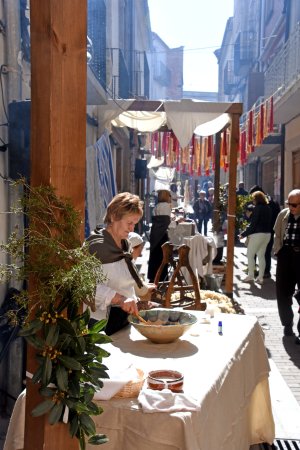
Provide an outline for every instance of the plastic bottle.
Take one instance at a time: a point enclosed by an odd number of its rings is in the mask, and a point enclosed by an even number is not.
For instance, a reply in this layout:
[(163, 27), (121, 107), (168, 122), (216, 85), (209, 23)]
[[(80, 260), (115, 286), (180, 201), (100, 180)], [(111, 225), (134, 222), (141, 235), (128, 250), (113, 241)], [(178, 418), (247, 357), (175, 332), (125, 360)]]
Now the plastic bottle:
[(218, 321), (218, 333), (219, 335), (223, 335), (222, 322), (223, 321)]

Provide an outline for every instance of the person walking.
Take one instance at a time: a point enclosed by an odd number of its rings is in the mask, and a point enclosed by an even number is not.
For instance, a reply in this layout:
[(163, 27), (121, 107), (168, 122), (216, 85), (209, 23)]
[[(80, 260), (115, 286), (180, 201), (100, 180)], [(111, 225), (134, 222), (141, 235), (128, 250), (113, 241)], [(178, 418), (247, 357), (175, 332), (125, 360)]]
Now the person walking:
[[(163, 252), (161, 246), (168, 241), (168, 230), (171, 220), (171, 194), (169, 190), (158, 190), (158, 202), (153, 210), (151, 231), (150, 232), (150, 250), (147, 276), (150, 283), (153, 283), (157, 272), (163, 260)], [(167, 277), (169, 267), (165, 266), (159, 281), (164, 281)]]
[(211, 216), (211, 212), (212, 208), (210, 204), (210, 203), (206, 197), (206, 192), (202, 189), (199, 194), (199, 197), (194, 204), (193, 207), (197, 223), (198, 230), (201, 235), (202, 231), (202, 225), (203, 227), (204, 235), (207, 236), (207, 224)]
[(250, 222), (246, 229), (239, 235), (240, 239), (243, 238), (248, 237), (247, 253), (248, 263), (248, 276), (242, 281), (246, 282), (250, 282), (254, 281), (255, 263), (255, 257), (257, 254), (259, 266), (259, 273), (256, 282), (262, 285), (265, 268), (265, 251), (271, 236), (271, 211), (269, 207), (267, 198), (263, 192), (257, 191), (251, 195), (254, 206), (253, 212), (250, 218)]
[(277, 201), (274, 201), (270, 195), (266, 194), (269, 201), (269, 206), (271, 210), (271, 237), (266, 249), (265, 256), (266, 266), (265, 268), (264, 279), (271, 278), (271, 272), (272, 256), (272, 252), (274, 241), (274, 226), (278, 215), (280, 211), (280, 207)]
[[(276, 280), (276, 292), (279, 316), (284, 329), (284, 336), (294, 336), (293, 325), (294, 314), (292, 309), (293, 299), (296, 290), (296, 299), (300, 305), (299, 291), (300, 281), (300, 189), (294, 189), (289, 194), (286, 202), (287, 208), (283, 209), (277, 217), (274, 228), (274, 253), (277, 257)], [(297, 325), (298, 335), (296, 338), (296, 344), (300, 345), (300, 317)]]

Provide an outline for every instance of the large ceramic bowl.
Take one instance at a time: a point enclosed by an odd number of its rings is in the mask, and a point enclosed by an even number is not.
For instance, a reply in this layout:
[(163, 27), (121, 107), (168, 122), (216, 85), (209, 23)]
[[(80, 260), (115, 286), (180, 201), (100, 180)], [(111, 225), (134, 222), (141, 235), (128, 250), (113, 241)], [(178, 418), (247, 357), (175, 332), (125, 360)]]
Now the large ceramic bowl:
[(187, 312), (173, 310), (171, 309), (157, 308), (145, 311), (140, 311), (139, 313), (148, 323), (146, 324), (142, 323), (137, 317), (130, 315), (129, 318), (129, 322), (145, 337), (155, 343), (169, 343), (174, 341), (184, 334), (191, 326), (197, 322), (197, 319), (194, 315)]

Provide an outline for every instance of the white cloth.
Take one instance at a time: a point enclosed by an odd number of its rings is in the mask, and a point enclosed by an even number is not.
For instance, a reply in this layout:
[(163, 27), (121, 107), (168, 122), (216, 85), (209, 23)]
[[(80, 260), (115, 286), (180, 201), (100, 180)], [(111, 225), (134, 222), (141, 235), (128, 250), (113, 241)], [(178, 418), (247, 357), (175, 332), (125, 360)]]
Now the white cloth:
[[(183, 238), (183, 243), (187, 245), (190, 249), (189, 254), (189, 262), (192, 269), (194, 273), (203, 278), (205, 274), (206, 275), (212, 274), (212, 262), (216, 254), (216, 245), (213, 238), (211, 237), (204, 236), (200, 234), (195, 234), (195, 236), (187, 237)], [(182, 267), (182, 272), (187, 282), (191, 284), (191, 279), (187, 269)], [(203, 265), (203, 261), (209, 254), (209, 258), (207, 263)], [(209, 246), (210, 248), (210, 255), (209, 252)]]
[(171, 203), (163, 202), (159, 202), (154, 208), (152, 213), (154, 217), (155, 216), (164, 215), (170, 216), (172, 207), (171, 208)]
[(124, 100), (120, 99), (116, 100), (108, 100), (106, 105), (99, 105), (97, 109), (98, 115), (97, 114), (98, 124), (98, 132), (99, 134), (103, 133), (105, 129), (111, 130), (111, 125), (114, 124), (113, 120), (117, 118), (124, 110), (127, 110), (134, 101), (134, 99), (128, 99)]
[(17, 399), (10, 420), (3, 449), (4, 450), (18, 450), (23, 449), (24, 445), (24, 437), (25, 419), (26, 397), (26, 390), (23, 390)]
[(220, 116), (210, 121), (196, 127), (195, 131), (194, 129), (194, 134), (198, 135), (199, 136), (210, 136), (215, 134), (226, 126), (230, 121), (230, 116), (225, 113)]
[(135, 292), (135, 282), (130, 273), (124, 258), (119, 261), (102, 265), (103, 272), (107, 279), (102, 284), (98, 284), (97, 287), (95, 297), (96, 311), (91, 313), (91, 317), (97, 320), (100, 320), (107, 317), (107, 309), (116, 293), (122, 295), (127, 298), (135, 299), (137, 302), (137, 298)]
[(138, 374), (137, 370), (124, 356), (120, 351), (118, 357), (113, 363), (109, 365), (109, 370), (107, 371), (109, 378), (102, 379), (103, 387), (94, 394), (94, 400), (109, 400), (117, 394), (128, 382), (133, 381), (138, 379)]
[(126, 126), (137, 130), (141, 132), (153, 132), (157, 130), (166, 124), (166, 112), (157, 112), (135, 111), (126, 111), (118, 116), (112, 123), (115, 126)]
[(183, 393), (174, 393), (168, 389), (164, 389), (160, 391), (155, 391), (147, 388), (143, 388), (138, 396), (138, 400), (142, 406), (143, 412), (147, 413), (162, 412), (189, 411), (193, 411), (200, 410), (200, 406), (196, 399)]
[[(262, 331), (255, 317), (229, 314), (219, 314), (209, 325), (195, 324), (195, 329), (200, 331), (197, 337), (188, 333), (172, 344), (153, 344), (144, 338), (133, 328), (126, 328), (115, 334), (112, 343), (104, 347), (111, 355), (104, 363), (109, 367), (117, 367), (121, 356), (135, 367), (139, 367), (146, 375), (150, 370), (163, 369), (172, 369), (180, 371), (184, 376), (183, 389), (186, 396), (194, 398), (200, 407), (198, 411), (158, 412), (144, 414), (138, 399), (127, 398), (110, 400), (100, 403), (104, 410), (103, 414), (93, 417), (98, 433), (106, 433), (109, 437), (108, 450), (167, 450), (217, 450), (249, 450), (250, 445), (262, 442), (272, 443), (274, 438), (274, 424), (271, 408), (268, 381), (269, 366)], [(8, 442), (18, 442), (19, 447), (6, 445), (5, 450), (15, 450), (23, 448), (24, 418), (19, 412), (19, 408), (15, 408), (14, 419), (7, 437)], [(217, 331), (219, 319), (223, 324), (223, 336), (219, 336)], [(192, 311), (199, 319), (204, 315), (200, 312)], [(94, 450), (94, 446), (87, 444), (87, 450)], [(20, 401), (15, 406), (20, 406)]]
[(175, 168), (171, 168), (163, 166), (161, 166), (156, 170), (151, 169), (151, 172), (152, 176), (155, 180), (154, 186), (154, 190), (156, 191), (164, 189), (170, 190), (170, 184), (174, 177), (175, 173)]
[[(201, 102), (189, 99), (183, 99), (180, 101), (165, 101), (164, 106), (167, 116), (167, 124), (169, 128), (173, 130), (182, 148), (186, 147), (191, 141), (194, 131), (198, 126), (215, 119), (227, 111), (231, 104), (227, 103), (221, 103)], [(210, 129), (211, 134), (215, 134), (223, 128), (222, 121), (218, 125), (215, 123), (213, 128)], [(201, 112), (199, 106), (199, 105), (201, 105)]]
[[(146, 375), (149, 370), (167, 369), (180, 371), (184, 376), (184, 395), (195, 400), (200, 407), (196, 410), (169, 412), (155, 412), (145, 415), (138, 399), (114, 399), (102, 404), (105, 413), (95, 419), (97, 426), (97, 431), (108, 435), (110, 439), (109, 450), (170, 449), (201, 450), (249, 450), (250, 444), (261, 442), (272, 442), (274, 438), (274, 425), (270, 403), (269, 390), (267, 378), (269, 367), (261, 329), (255, 317), (226, 314), (219, 314), (209, 325), (195, 324), (194, 329), (199, 331), (197, 338), (188, 333), (172, 344), (153, 344), (144, 338), (133, 328), (120, 331), (114, 335), (114, 342), (107, 347), (113, 360), (115, 351), (120, 349), (136, 367), (140, 367)], [(217, 332), (219, 319), (223, 321), (223, 336), (219, 336)], [(202, 317), (201, 313), (192, 311), (196, 316)], [(91, 446), (87, 446), (87, 450), (93, 450)]]

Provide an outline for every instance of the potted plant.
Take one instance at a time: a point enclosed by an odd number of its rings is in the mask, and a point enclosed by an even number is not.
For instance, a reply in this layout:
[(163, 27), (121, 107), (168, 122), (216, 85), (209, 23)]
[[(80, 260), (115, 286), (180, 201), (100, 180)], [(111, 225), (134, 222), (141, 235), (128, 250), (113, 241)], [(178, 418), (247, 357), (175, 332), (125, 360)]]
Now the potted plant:
[[(14, 296), (19, 307), (27, 311), (20, 334), (36, 350), (37, 368), (32, 375), (32, 383), (39, 383), (39, 391), (44, 400), (31, 412), (35, 416), (47, 414), (51, 425), (61, 421), (68, 423), (71, 436), (79, 439), (81, 449), (85, 449), (85, 441), (97, 445), (108, 441), (105, 435), (97, 435), (94, 422), (91, 416), (101, 414), (102, 408), (93, 402), (94, 392), (104, 386), (100, 378), (107, 378), (107, 368), (101, 361), (110, 354), (101, 346), (111, 340), (102, 331), (107, 321), (99, 321), (89, 329), (88, 324), (90, 315), (89, 308), (82, 312), (83, 302), (93, 309), (96, 284), (104, 280), (101, 263), (89, 253), (87, 245), (80, 245), (79, 233), (80, 227), (80, 217), (69, 201), (57, 197), (54, 189), (50, 186), (31, 187), (22, 179), (15, 182), (24, 186), (24, 194), (12, 212), (25, 214), (29, 225), (21, 235), (17, 229), (12, 232), (7, 243), (0, 246), (1, 250), (7, 252), (11, 259), (11, 263), (0, 266), (0, 278), (3, 283), (12, 279), (25, 280), (29, 289), (25, 289)], [(16, 318), (16, 311), (9, 311), (9, 317), (13, 323)]]

